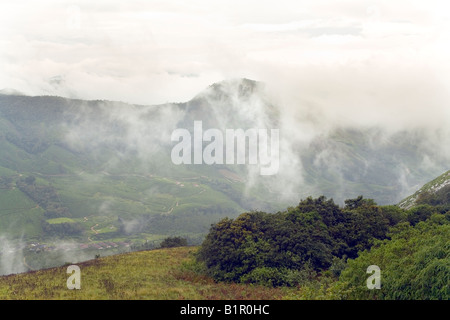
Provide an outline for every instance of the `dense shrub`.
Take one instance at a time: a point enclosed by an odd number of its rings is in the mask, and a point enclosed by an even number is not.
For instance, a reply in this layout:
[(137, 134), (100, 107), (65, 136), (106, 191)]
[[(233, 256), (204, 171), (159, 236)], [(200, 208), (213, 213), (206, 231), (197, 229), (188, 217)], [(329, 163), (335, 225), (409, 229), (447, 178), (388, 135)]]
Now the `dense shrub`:
[(416, 201), (417, 204), (426, 204), (435, 206), (449, 204), (450, 202), (450, 185), (446, 185), (437, 191), (432, 193), (433, 192), (424, 192), (419, 195)]
[(183, 246), (187, 246), (187, 240), (186, 238), (178, 237), (168, 237), (161, 242), (160, 247), (163, 248), (178, 247)]
[[(212, 226), (198, 253), (198, 260), (205, 264), (209, 274), (217, 280), (224, 281), (252, 282), (270, 285), (296, 285), (309, 269), (318, 272), (328, 269), (334, 264), (336, 275), (343, 269), (342, 264), (346, 258), (355, 258), (358, 252), (370, 247), (374, 239), (385, 239), (391, 225), (406, 218), (406, 214), (400, 209), (391, 208), (384, 210), (371, 200), (360, 197), (346, 201), (346, 206), (341, 208), (331, 200), (322, 196), (315, 199), (310, 197), (300, 202), (298, 206), (289, 208), (285, 211), (272, 214), (261, 212), (247, 212), (234, 219), (226, 218)], [(340, 264), (335, 263), (340, 259)]]
[[(370, 249), (360, 253), (359, 257), (353, 260), (348, 260), (347, 267), (342, 273), (337, 285), (351, 292), (345, 299), (393, 299), (416, 300), (433, 299), (450, 300), (450, 243), (448, 239), (450, 232), (450, 223), (443, 214), (434, 214), (426, 221), (419, 222), (415, 227), (407, 224), (400, 224), (390, 240), (379, 241)], [(366, 283), (368, 276), (365, 271), (369, 265), (376, 265), (380, 267), (381, 273), (381, 290), (368, 290)]]
[(45, 221), (44, 220), (41, 224), (45, 235), (50, 236), (56, 236), (63, 237), (68, 236), (66, 237), (81, 235), (84, 231), (84, 230), (83, 226), (79, 223), (67, 223), (67, 222), (55, 224), (51, 224)]

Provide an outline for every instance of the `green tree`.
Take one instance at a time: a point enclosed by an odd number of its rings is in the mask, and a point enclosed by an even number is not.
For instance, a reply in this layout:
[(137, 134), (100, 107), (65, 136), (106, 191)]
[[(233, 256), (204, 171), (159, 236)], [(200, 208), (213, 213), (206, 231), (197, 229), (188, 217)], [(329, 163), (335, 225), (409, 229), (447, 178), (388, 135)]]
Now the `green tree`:
[(27, 176), (24, 181), (25, 181), (25, 183), (29, 185), (33, 185), (35, 183), (36, 179), (33, 175), (29, 175), (31, 176)]
[(423, 204), (411, 208), (408, 211), (407, 219), (413, 226), (421, 221), (424, 221), (428, 219), (432, 214), (437, 212), (438, 210), (437, 208), (428, 204)]
[[(389, 299), (420, 300), (437, 299), (446, 300), (450, 299), (450, 243), (447, 238), (450, 233), (450, 223), (443, 214), (434, 214), (426, 221), (419, 222), (416, 226), (411, 226), (407, 223), (400, 223), (390, 235), (393, 239), (379, 241), (369, 250), (362, 251), (356, 259), (348, 260), (347, 268), (342, 272), (339, 281), (336, 286), (350, 293), (344, 298), (349, 299)], [(381, 270), (381, 290), (369, 290), (366, 285), (367, 274), (366, 270), (369, 265), (378, 265)]]
[(186, 238), (178, 237), (168, 237), (161, 242), (160, 247), (163, 248), (178, 247), (183, 246), (187, 246), (187, 240)]

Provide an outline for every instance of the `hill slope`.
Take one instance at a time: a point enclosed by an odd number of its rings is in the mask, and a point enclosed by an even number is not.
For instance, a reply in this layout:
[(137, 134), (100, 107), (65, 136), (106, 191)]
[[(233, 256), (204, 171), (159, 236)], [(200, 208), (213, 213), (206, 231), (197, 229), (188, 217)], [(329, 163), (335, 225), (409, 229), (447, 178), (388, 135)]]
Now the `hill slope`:
[(80, 268), (81, 289), (68, 290), (67, 281), (70, 276), (67, 272), (67, 266), (14, 275), (0, 277), (0, 300), (10, 299), (19, 300), (24, 299), (55, 300), (59, 299), (70, 300), (101, 300), (105, 299), (138, 300), (157, 300), (202, 299), (206, 300), (215, 299), (274, 299), (281, 298), (281, 290), (262, 287), (230, 284), (217, 284), (209, 278), (196, 276), (188, 272), (181, 271), (183, 263), (189, 262), (192, 254), (196, 249), (192, 247), (175, 248), (136, 252), (100, 258), (77, 264)]
[(402, 208), (408, 209), (418, 204), (423, 204), (427, 203), (432, 205), (443, 204), (450, 204), (450, 170), (427, 183), (418, 190), (413, 194), (407, 197), (400, 202), (399, 205)]

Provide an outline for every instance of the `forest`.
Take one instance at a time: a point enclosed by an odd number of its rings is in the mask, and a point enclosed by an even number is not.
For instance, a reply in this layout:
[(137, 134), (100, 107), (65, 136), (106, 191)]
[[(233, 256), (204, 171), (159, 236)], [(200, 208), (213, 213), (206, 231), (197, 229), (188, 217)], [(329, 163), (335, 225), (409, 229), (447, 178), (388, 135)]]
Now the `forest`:
[[(234, 219), (225, 218), (212, 226), (197, 254), (197, 262), (201, 270), (218, 281), (262, 284), (271, 287), (288, 286), (320, 287), (325, 296), (352, 299), (449, 299), (450, 267), (450, 245), (448, 238), (450, 227), (450, 205), (433, 197), (422, 197), (417, 205), (407, 210), (394, 205), (380, 206), (371, 199), (366, 199), (362, 196), (346, 200), (344, 206), (339, 206), (331, 199), (322, 196), (303, 200), (296, 206), (281, 212), (271, 213), (257, 211), (247, 212)], [(381, 268), (383, 290), (368, 290), (366, 280), (369, 276), (366, 272), (369, 265), (377, 265)], [(450, 187), (446, 187), (441, 196), (449, 195)], [(429, 205), (428, 199), (435, 205)]]

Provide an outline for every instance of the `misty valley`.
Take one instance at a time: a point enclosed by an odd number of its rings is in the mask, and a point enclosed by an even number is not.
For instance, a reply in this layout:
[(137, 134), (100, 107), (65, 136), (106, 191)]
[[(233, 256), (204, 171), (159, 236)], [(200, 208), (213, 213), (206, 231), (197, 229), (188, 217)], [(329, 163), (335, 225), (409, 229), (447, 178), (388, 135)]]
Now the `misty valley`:
[[(362, 128), (337, 127), (330, 131), (308, 132), (308, 139), (304, 138), (306, 127), (269, 99), (260, 83), (245, 78), (214, 83), (188, 102), (152, 106), (134, 105), (114, 101), (69, 99), (53, 96), (0, 95), (0, 274), (16, 273), (62, 265), (130, 251), (158, 248), (164, 239), (177, 236), (185, 238), (189, 245), (200, 245), (213, 224), (224, 218), (236, 218), (242, 213), (257, 210), (274, 213), (296, 205), (303, 199), (324, 195), (340, 204), (361, 194), (381, 205), (396, 204), (424, 184), (448, 169), (446, 161), (432, 145), (427, 134), (419, 131), (386, 132), (382, 127)], [(193, 138), (196, 131), (196, 121), (202, 121), (204, 128), (215, 128), (217, 132), (240, 128), (244, 131), (252, 128), (279, 129), (279, 141), (275, 141), (279, 152), (265, 150), (265, 161), (211, 161), (207, 164), (191, 165), (191, 148), (182, 148), (171, 138), (174, 130), (181, 128)], [(265, 165), (274, 164), (266, 157), (277, 154), (277, 173), (267, 175), (262, 174)], [(187, 152), (190, 161), (172, 161), (173, 148)], [(193, 139), (203, 147), (215, 148), (209, 155), (218, 156), (220, 147), (212, 142)]]

